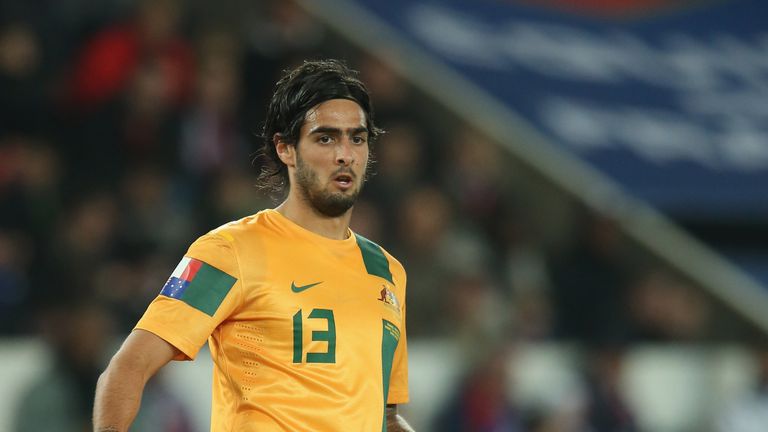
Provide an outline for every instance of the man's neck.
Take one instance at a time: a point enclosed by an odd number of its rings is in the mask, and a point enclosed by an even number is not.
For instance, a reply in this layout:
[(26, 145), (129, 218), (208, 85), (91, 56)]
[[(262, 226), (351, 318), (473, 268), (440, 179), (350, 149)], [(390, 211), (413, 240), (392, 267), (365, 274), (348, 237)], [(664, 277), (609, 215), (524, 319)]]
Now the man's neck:
[(352, 213), (352, 209), (337, 217), (329, 217), (321, 214), (308, 203), (294, 196), (289, 195), (287, 199), (274, 209), (290, 220), (300, 226), (310, 231), (327, 238), (338, 240), (348, 239), (349, 233), (348, 229)]

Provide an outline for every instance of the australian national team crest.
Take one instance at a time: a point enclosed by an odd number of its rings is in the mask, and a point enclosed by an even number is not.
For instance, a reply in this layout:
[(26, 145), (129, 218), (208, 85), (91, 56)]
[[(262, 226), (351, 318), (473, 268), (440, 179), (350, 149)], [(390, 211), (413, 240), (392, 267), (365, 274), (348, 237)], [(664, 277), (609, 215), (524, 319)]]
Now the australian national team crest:
[(399, 312), (400, 310), (400, 303), (393, 291), (389, 289), (386, 285), (382, 285), (382, 289), (380, 292), (380, 296), (378, 300), (393, 308)]

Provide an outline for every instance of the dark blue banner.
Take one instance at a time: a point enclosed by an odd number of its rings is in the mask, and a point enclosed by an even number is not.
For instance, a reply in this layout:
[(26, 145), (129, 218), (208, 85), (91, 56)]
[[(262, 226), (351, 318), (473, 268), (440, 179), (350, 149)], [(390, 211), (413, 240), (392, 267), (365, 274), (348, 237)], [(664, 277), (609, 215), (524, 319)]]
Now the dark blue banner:
[(604, 15), (528, 5), (522, 2), (357, 0), (417, 46), (427, 51), (522, 115), (549, 138), (621, 183), (630, 193), (674, 215), (710, 217), (762, 217), (768, 215), (768, 3), (764, 0), (738, 0), (692, 4), (684, 8), (660, 9), (632, 17), (608, 18)]

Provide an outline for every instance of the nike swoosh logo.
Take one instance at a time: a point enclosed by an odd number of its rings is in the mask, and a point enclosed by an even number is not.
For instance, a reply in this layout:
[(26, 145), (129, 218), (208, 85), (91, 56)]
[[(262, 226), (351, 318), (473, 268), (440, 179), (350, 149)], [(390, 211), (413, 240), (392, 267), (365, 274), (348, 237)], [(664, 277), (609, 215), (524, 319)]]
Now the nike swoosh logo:
[(301, 286), (297, 286), (293, 281), (291, 287), (292, 292), (297, 293), (299, 293), (322, 283), (322, 281), (320, 282), (314, 283), (306, 285)]

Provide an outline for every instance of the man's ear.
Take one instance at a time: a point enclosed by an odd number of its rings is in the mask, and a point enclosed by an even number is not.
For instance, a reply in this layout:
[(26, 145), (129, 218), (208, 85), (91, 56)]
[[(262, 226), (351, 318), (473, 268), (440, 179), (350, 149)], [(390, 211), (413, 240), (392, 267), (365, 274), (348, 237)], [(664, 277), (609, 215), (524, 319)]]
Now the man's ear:
[(276, 133), (273, 137), (273, 142), (275, 146), (277, 155), (283, 163), (290, 167), (295, 167), (296, 163), (296, 148), (294, 144), (290, 144), (286, 142), (282, 134)]

